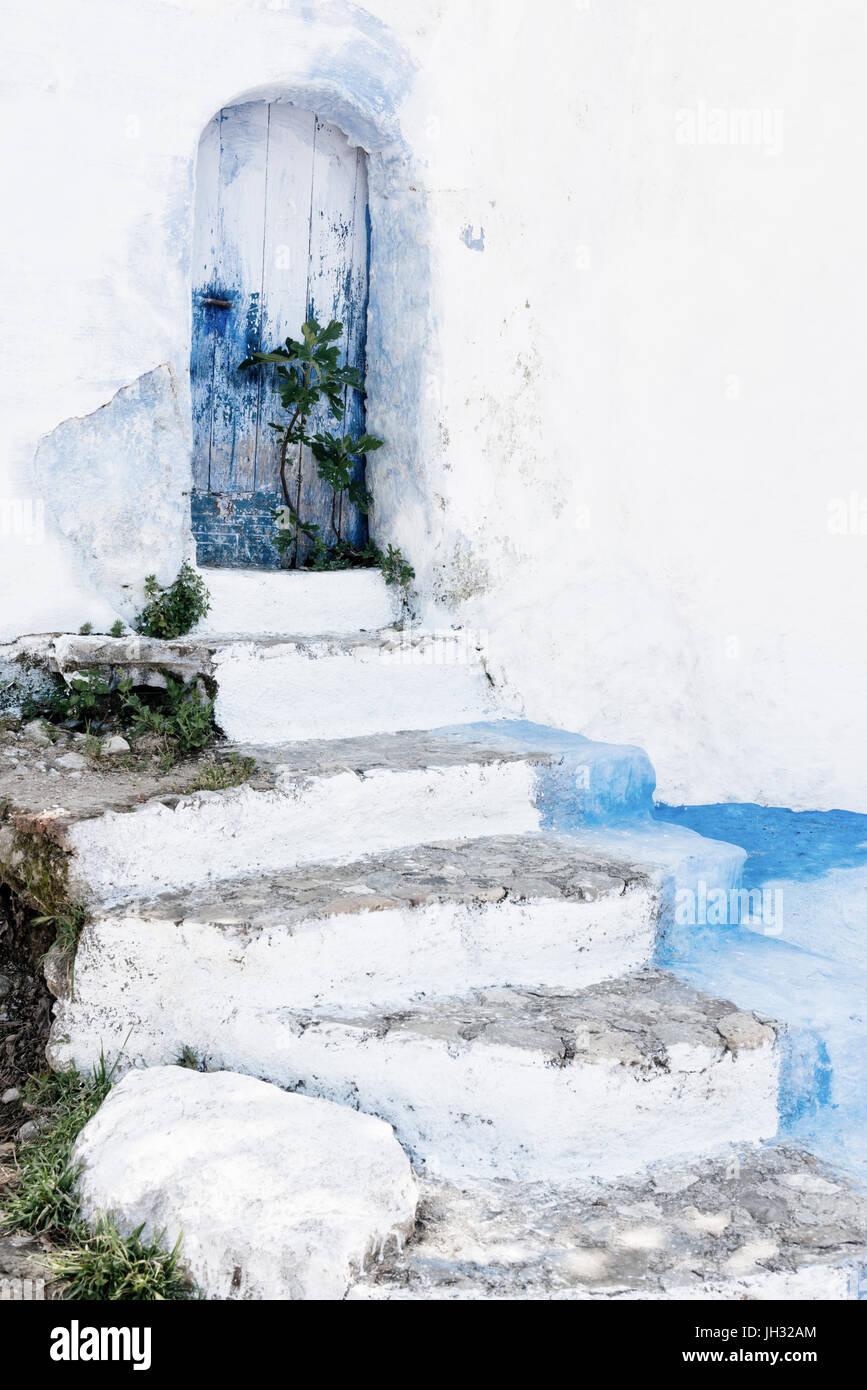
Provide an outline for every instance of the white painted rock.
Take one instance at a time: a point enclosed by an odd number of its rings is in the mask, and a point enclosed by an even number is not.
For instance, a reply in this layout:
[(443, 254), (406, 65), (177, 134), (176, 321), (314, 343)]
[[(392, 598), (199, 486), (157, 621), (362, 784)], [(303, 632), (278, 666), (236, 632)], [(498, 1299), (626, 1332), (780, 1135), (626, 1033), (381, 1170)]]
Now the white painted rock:
[(131, 747), (128, 741), (120, 735), (114, 735), (104, 741), (101, 751), (103, 756), (113, 756), (129, 752)]
[(413, 1228), (418, 1190), (409, 1162), (387, 1123), (346, 1107), (285, 1092), (255, 1078), (230, 1072), (205, 1074), (175, 1066), (129, 1072), (111, 1093), (76, 1141), (72, 1163), (81, 1165), (79, 1184), (85, 1216), (92, 1222), (99, 1212), (109, 1212), (125, 1234), (144, 1223), (147, 1234), (162, 1232), (168, 1249), (182, 1234), (182, 1256), (194, 1280), (208, 1298), (339, 1300), (369, 1257), (398, 1245)]
[(28, 740), (41, 746), (47, 746), (51, 741), (42, 724), (41, 720), (33, 720), (23, 726), (23, 734)]
[(69, 752), (58, 758), (57, 763), (58, 766), (68, 770), (83, 770), (87, 765), (87, 760), (83, 755), (73, 752)]

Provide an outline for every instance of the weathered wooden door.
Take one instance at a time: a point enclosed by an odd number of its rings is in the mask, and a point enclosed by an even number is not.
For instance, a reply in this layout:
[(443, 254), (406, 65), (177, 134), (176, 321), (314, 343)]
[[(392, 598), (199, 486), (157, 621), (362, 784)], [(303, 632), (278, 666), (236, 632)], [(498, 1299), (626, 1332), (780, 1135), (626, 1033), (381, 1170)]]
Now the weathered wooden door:
[[(273, 393), (269, 367), (240, 373), (238, 365), (252, 350), (273, 348), (288, 335), (298, 338), (306, 317), (343, 322), (343, 359), (363, 372), (367, 301), (368, 232), (366, 158), (339, 130), (308, 112), (284, 103), (253, 102), (223, 109), (204, 132), (199, 149), (194, 253), (191, 373), (194, 448), (192, 522), (200, 565), (280, 567), (271, 509), (281, 504), (277, 439), (268, 422), (282, 419), (279, 398)], [(295, 463), (291, 486), (303, 517), (328, 527), (332, 494), (317, 478), (312, 458), (306, 455)], [(344, 430), (362, 426), (363, 405), (358, 393), (349, 392)], [(364, 516), (343, 517), (343, 535), (359, 544), (367, 537)], [(323, 417), (313, 421), (314, 428), (341, 426)]]

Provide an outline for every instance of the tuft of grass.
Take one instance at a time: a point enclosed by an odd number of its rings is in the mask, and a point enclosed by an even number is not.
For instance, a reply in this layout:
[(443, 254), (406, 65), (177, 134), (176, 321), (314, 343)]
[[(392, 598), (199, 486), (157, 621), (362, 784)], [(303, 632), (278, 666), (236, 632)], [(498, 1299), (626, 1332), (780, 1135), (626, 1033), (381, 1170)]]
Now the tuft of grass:
[(184, 786), (183, 793), (187, 794), (202, 790), (220, 790), (240, 785), (247, 781), (254, 775), (256, 768), (255, 758), (249, 756), (241, 757), (234, 752), (229, 758), (221, 760), (209, 759), (204, 762), (189, 783)]
[(205, 1060), (198, 1055), (193, 1048), (188, 1045), (184, 1044), (176, 1060), (175, 1065), (182, 1068), (193, 1070), (200, 1072), (206, 1072), (208, 1068)]
[(89, 915), (86, 908), (81, 904), (71, 904), (67, 910), (34, 918), (33, 925), (54, 923), (56, 932), (55, 943), (63, 953), (74, 952), (82, 931), (88, 920)]
[(116, 619), (109, 630), (109, 635), (114, 638), (120, 638), (124, 636), (125, 630), (125, 625), (121, 619)]
[(97, 1111), (111, 1087), (113, 1068), (108, 1068), (103, 1057), (92, 1076), (82, 1076), (74, 1068), (29, 1079), (25, 1086), (24, 1103), (41, 1126), (39, 1134), (20, 1148), (18, 1181), (6, 1199), (0, 1219), (0, 1225), (24, 1229), (33, 1233), (43, 1233), (62, 1240), (82, 1222), (75, 1187), (76, 1170), (71, 1166), (71, 1151), (78, 1133)]
[(65, 1297), (71, 1300), (120, 1301), (150, 1301), (183, 1300), (194, 1297), (194, 1290), (180, 1263), (180, 1237), (171, 1251), (164, 1248), (164, 1231), (149, 1239), (143, 1236), (144, 1225), (140, 1226), (124, 1238), (113, 1223), (104, 1219), (92, 1232), (86, 1229), (77, 1232), (76, 1244), (63, 1250), (52, 1258), (51, 1264), (57, 1278), (65, 1282)]
[(73, 1068), (30, 1078), (25, 1087), (23, 1101), (41, 1127), (36, 1137), (19, 1148), (17, 1182), (7, 1191), (0, 1217), (0, 1229), (21, 1229), (48, 1237), (54, 1248), (50, 1262), (56, 1278), (64, 1282), (65, 1298), (107, 1301), (189, 1299), (196, 1293), (180, 1262), (180, 1238), (170, 1251), (163, 1247), (164, 1232), (145, 1238), (143, 1225), (124, 1237), (107, 1215), (90, 1228), (84, 1220), (76, 1187), (78, 1171), (72, 1162), (72, 1150), (78, 1134), (97, 1111), (111, 1088), (115, 1067), (107, 1067), (104, 1056), (92, 1075), (83, 1076)]

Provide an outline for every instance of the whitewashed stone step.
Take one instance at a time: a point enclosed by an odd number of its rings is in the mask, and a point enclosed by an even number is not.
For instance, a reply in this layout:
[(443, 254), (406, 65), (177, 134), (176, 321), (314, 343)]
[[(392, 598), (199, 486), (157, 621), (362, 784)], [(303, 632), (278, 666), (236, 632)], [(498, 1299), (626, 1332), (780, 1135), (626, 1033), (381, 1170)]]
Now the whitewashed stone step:
[(705, 1153), (730, 1140), (759, 1141), (777, 1132), (778, 1065), (773, 1028), (660, 972), (649, 971), (572, 994), (514, 990), (487, 991), (390, 1016), (369, 1015), (345, 1021), (314, 1021), (277, 1043), (282, 1066), (310, 1093), (352, 1104), (388, 1120), (416, 1160), (433, 1173), (569, 1181), (586, 1176), (615, 1176), (667, 1157)]
[(45, 650), (49, 665), (65, 676), (84, 669), (124, 671), (138, 684), (163, 685), (165, 669), (189, 679), (200, 674), (216, 683), (215, 718), (228, 740), (261, 743), (339, 738), (427, 728), (497, 718), (500, 714), (479, 648), (464, 632), (387, 629), (381, 631), (275, 637), (186, 637), (164, 642), (130, 635), (120, 638), (63, 634), (52, 639)]
[(841, 1300), (863, 1297), (867, 1276), (867, 1197), (809, 1155), (785, 1146), (769, 1145), (684, 1164), (662, 1164), (639, 1176), (613, 1183), (589, 1182), (579, 1189), (503, 1182), (454, 1184), (428, 1179), (421, 1181), (418, 1231), (407, 1247), (371, 1269), (348, 1292), (352, 1300), (801, 1300)]
[[(242, 1071), (387, 1119), (416, 1163), (434, 1175), (572, 1182), (589, 1176), (614, 1177), (660, 1159), (706, 1153), (729, 1141), (759, 1141), (776, 1133), (778, 1065), (773, 1027), (660, 972), (648, 971), (576, 992), (506, 989), (482, 991), (393, 1013), (375, 1012), (339, 1018), (234, 1006), (233, 1002), (210, 998), (213, 1020), (207, 1034), (185, 1040), (197, 1054), (212, 1040), (207, 1064)], [(127, 1056), (151, 1065), (168, 1061), (169, 1040), (143, 1034), (130, 1040)], [(115, 1031), (103, 1040), (108, 1056), (120, 1046), (125, 1014), (121, 998), (114, 1019)], [(69, 1056), (61, 1036), (48, 1055), (55, 1068)]]
[(362, 847), (371, 854), (415, 843), (534, 831), (554, 822), (557, 828), (613, 813), (633, 816), (650, 803), (654, 772), (642, 750), (594, 743), (579, 736), (504, 721), (455, 729), (238, 749), (256, 756), (257, 772), (250, 782), (229, 790), (181, 795), (160, 792), (173, 779), (131, 770), (81, 769), (74, 781), (47, 764), (44, 771), (0, 767), (0, 794), (8, 808), (0, 833), (0, 860), (13, 851), (15, 832), (44, 836), (69, 853), (68, 874), (70, 894), (91, 904), (109, 905), (234, 878), (265, 874), (320, 861), (353, 862)]
[(254, 1012), (280, 1029), (286, 1010), (343, 1013), (361, 1009), (394, 1010), (422, 1000), (498, 985), (576, 989), (646, 966), (654, 954), (660, 902), (659, 886), (629, 862), (582, 858), (569, 838), (533, 834), (424, 846), (365, 859), (347, 866), (316, 865), (256, 880), (231, 881), (213, 889), (165, 895), (156, 902), (98, 915), (84, 928), (76, 959), (74, 997), (61, 970), (53, 983), (62, 996), (55, 1016), (53, 1056), (87, 1065), (131, 1038), (132, 1055), (172, 1059), (192, 1039), (204, 1055), (219, 1049), (225, 1015)]
[(210, 593), (211, 609), (190, 635), (207, 637), (233, 635), (264, 636), (354, 633), (360, 629), (375, 630), (391, 626), (397, 615), (399, 593), (395, 587), (386, 585), (380, 572), (374, 569), (315, 573), (296, 571), (283, 572), (236, 569), (216, 569), (203, 567), (200, 572)]
[(390, 630), (346, 637), (317, 637), (268, 643), (240, 641), (224, 645), (214, 652), (212, 667), (217, 686), (215, 717), (229, 739), (261, 742), (348, 737), (436, 727), (498, 717), (500, 712), (478, 648), (460, 632), (431, 633)]

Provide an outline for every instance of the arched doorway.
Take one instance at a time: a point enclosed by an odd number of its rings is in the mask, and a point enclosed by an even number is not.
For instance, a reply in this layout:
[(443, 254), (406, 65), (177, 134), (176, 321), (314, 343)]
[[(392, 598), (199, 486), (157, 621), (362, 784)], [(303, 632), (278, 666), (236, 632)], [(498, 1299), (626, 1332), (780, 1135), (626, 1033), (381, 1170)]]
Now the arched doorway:
[[(193, 447), (192, 525), (199, 565), (279, 568), (272, 509), (280, 505), (278, 445), (268, 422), (279, 418), (280, 405), (264, 372), (239, 372), (239, 363), (253, 351), (298, 336), (305, 318), (339, 319), (344, 325), (341, 347), (347, 362), (364, 372), (367, 312), (369, 232), (366, 155), (335, 126), (286, 101), (251, 101), (222, 109), (206, 127), (199, 145), (192, 281), (193, 317), (191, 364)], [(292, 481), (304, 518), (327, 521), (332, 497), (304, 451)], [(343, 535), (359, 545), (366, 540), (366, 519), (358, 513), (343, 520)], [(363, 428), (361, 397), (350, 391), (344, 430), (356, 432)]]

